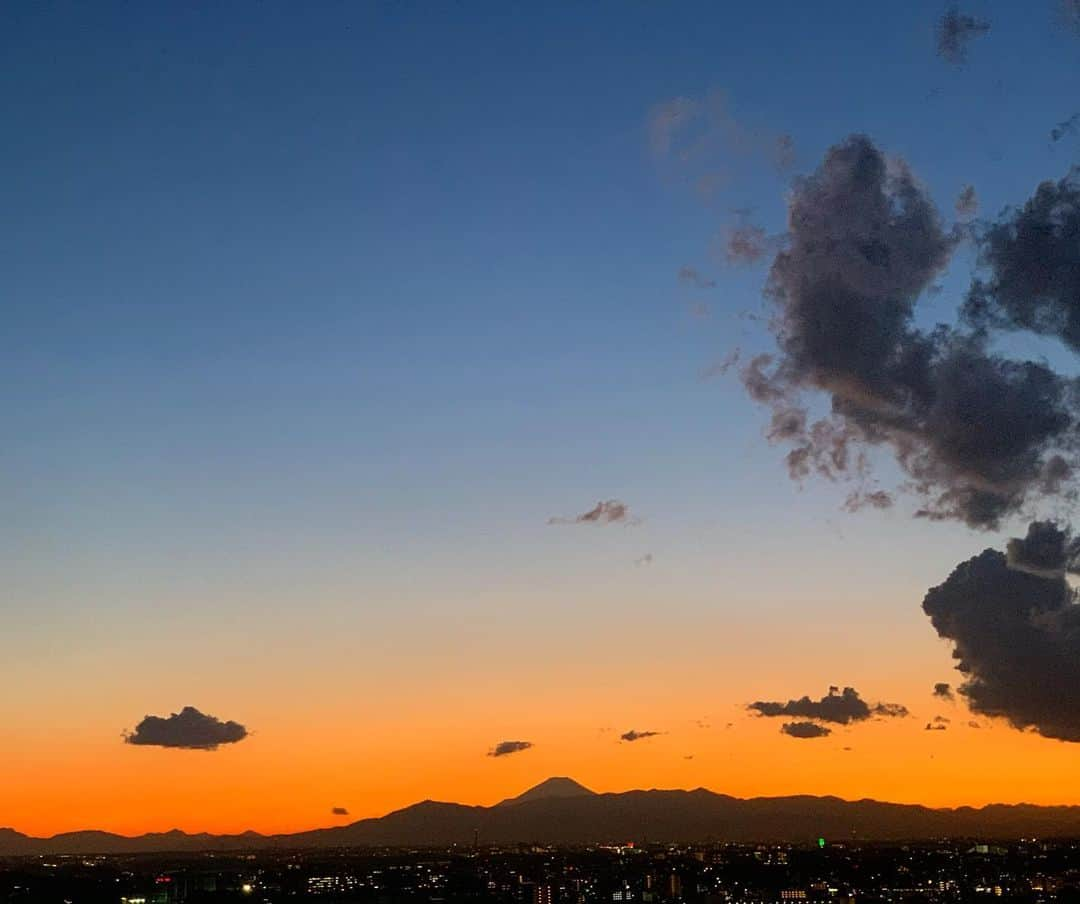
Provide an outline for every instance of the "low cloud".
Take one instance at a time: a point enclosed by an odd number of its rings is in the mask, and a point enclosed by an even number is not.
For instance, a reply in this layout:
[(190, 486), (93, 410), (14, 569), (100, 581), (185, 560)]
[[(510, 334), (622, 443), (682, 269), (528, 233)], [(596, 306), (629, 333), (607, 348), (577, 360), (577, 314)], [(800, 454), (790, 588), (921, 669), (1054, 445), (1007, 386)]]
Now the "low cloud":
[(783, 702), (777, 701), (757, 701), (748, 705), (748, 709), (766, 717), (796, 717), (844, 725), (867, 720), (874, 716), (889, 717), (904, 717), (908, 715), (908, 709), (900, 704), (882, 703), (868, 704), (853, 687), (846, 687), (841, 690), (835, 686), (829, 688), (829, 693), (816, 701), (808, 696)]
[(950, 718), (940, 715), (935, 715), (932, 721), (936, 724), (950, 724), (952, 720)]
[[(1048, 566), (1060, 565), (1060, 558), (1038, 558), (1039, 568), (1011, 568), (1007, 554), (989, 549), (957, 566), (943, 583), (928, 590), (922, 606), (940, 637), (953, 643), (956, 666), (964, 679), (957, 689), (975, 714), (1007, 720), (1016, 729), (1036, 731), (1045, 737), (1080, 743), (1080, 697), (1070, 691), (1080, 685), (1080, 607), (1064, 573)], [(1033, 554), (1027, 543), (1033, 532), (1029, 527), (1028, 537), (1015, 543), (1023, 544), (1028, 565)], [(1018, 546), (1011, 544), (1015, 565)], [(1036, 535), (1041, 537), (1042, 527), (1036, 527)], [(1040, 556), (1046, 551), (1039, 542)]]
[(331, 808), (331, 814), (335, 816), (348, 816), (349, 812), (347, 808), (343, 807), (338, 807), (336, 806)]
[(943, 731), (947, 729), (947, 725), (938, 723), (930, 723), (928, 722), (925, 726), (924, 730), (929, 731)]
[(955, 699), (950, 683), (940, 682), (939, 683), (935, 683), (933, 692), (934, 696), (947, 700), (951, 702)]
[(489, 751), (488, 756), (495, 757), (499, 757), (506, 756), (527, 750), (534, 746), (532, 742), (521, 740), (506, 740), (498, 743), (493, 749)]
[(986, 34), (990, 29), (990, 22), (960, 12), (956, 7), (951, 7), (939, 21), (937, 31), (937, 49), (940, 56), (951, 64), (960, 65), (966, 61), (968, 46), (975, 39)]
[(632, 742), (657, 736), (662, 733), (658, 731), (641, 731), (631, 730), (622, 734), (620, 737), (621, 741)]
[(653, 553), (647, 553), (633, 560), (636, 566), (644, 566), (652, 564), (654, 560)]
[(780, 730), (781, 733), (797, 739), (814, 739), (824, 737), (831, 734), (831, 730), (827, 727), (811, 722), (792, 722), (782, 724)]
[(595, 507), (575, 517), (553, 517), (548, 519), (548, 524), (609, 524), (613, 523), (634, 524), (637, 519), (630, 518), (629, 509), (625, 504), (617, 500), (608, 500), (598, 502)]
[(174, 713), (167, 717), (148, 715), (130, 732), (124, 735), (125, 743), (135, 745), (204, 750), (216, 750), (220, 745), (240, 742), (249, 735), (246, 727), (234, 721), (224, 721), (201, 712), (193, 706), (186, 706), (178, 713)]

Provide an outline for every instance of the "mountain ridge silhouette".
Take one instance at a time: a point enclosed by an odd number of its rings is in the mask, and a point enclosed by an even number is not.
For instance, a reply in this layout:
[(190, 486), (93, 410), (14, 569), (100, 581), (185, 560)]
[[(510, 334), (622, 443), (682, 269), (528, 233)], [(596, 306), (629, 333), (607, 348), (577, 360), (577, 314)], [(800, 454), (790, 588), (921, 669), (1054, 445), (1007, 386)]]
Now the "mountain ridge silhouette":
[(991, 804), (981, 807), (935, 808), (865, 799), (850, 801), (834, 796), (793, 795), (776, 797), (738, 798), (701, 788), (690, 790), (635, 790), (597, 794), (568, 778), (549, 779), (519, 795), (488, 807), (427, 800), (385, 814), (344, 825), (292, 833), (267, 835), (251, 831), (235, 834), (189, 833), (177, 830), (128, 836), (97, 830), (67, 832), (44, 838), (29, 836), (10, 828), (0, 828), (0, 856), (34, 856), (46, 854), (117, 854), (339, 847), (444, 847), (453, 845), (530, 843), (570, 845), (629, 842), (811, 842), (820, 837), (837, 840), (892, 841), (944, 838), (1080, 837), (1080, 806), (1042, 806), (1030, 804)]

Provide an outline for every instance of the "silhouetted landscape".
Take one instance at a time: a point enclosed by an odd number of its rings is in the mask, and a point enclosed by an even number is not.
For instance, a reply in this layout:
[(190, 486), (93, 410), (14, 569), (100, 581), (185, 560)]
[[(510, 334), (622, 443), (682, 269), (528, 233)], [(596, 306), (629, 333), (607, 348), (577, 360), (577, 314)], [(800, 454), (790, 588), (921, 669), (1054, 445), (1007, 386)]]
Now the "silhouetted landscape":
[(32, 838), (10, 829), (0, 829), (0, 855), (151, 852), (299, 848), (471, 845), (477, 841), (490, 844), (533, 843), (563, 845), (612, 842), (714, 842), (797, 841), (824, 837), (882, 841), (930, 838), (1080, 837), (1080, 806), (1045, 807), (1022, 804), (938, 809), (870, 800), (846, 801), (835, 797), (793, 796), (741, 799), (705, 790), (643, 790), (597, 794), (566, 778), (554, 778), (490, 808), (427, 800), (380, 817), (360, 820), (349, 825), (289, 834), (263, 835), (252, 831), (234, 835), (191, 834), (175, 831), (129, 837), (98, 831), (67, 832), (48, 838)]

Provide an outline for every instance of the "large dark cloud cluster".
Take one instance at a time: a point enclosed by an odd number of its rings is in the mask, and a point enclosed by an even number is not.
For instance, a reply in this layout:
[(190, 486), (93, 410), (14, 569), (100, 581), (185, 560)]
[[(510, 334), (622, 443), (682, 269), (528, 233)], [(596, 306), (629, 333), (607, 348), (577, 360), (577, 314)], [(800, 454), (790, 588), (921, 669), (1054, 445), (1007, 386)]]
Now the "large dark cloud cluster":
[(1045, 523), (1033, 523), (1026, 538), (1011, 542), (1008, 555), (991, 549), (957, 566), (947, 580), (927, 593), (922, 606), (940, 636), (953, 643), (957, 668), (966, 679), (957, 689), (975, 713), (1007, 719), (1015, 728), (1034, 730), (1046, 737), (1080, 742), (1080, 627), (1080, 607), (1065, 575), (1071, 541), (1067, 533)]
[(239, 742), (248, 736), (246, 727), (234, 721), (223, 721), (213, 716), (205, 714), (191, 706), (186, 706), (179, 712), (166, 717), (146, 715), (131, 733), (124, 735), (127, 744), (205, 750), (214, 750), (221, 745)]
[(844, 687), (842, 691), (836, 687), (831, 687), (826, 695), (816, 701), (808, 696), (783, 702), (779, 701), (756, 701), (748, 705), (748, 709), (765, 717), (794, 717), (844, 725), (867, 720), (874, 716), (891, 717), (902, 717), (908, 714), (907, 708), (900, 704), (884, 703), (868, 704), (853, 687)]
[[(975, 528), (995, 528), (1037, 494), (1062, 492), (1072, 476), (1077, 451), (1075, 386), (1042, 363), (1010, 360), (990, 352), (988, 330), (1001, 327), (1030, 328), (1071, 339), (1071, 305), (1079, 311), (1080, 243), (1076, 239), (1076, 194), (1070, 179), (1040, 187), (1032, 203), (981, 239), (983, 260), (993, 276), (974, 285), (964, 306), (965, 330), (942, 325), (926, 331), (914, 325), (915, 304), (945, 267), (966, 229), (946, 229), (935, 206), (905, 164), (888, 160), (867, 137), (855, 135), (830, 149), (817, 172), (796, 182), (790, 198), (788, 235), (771, 268), (767, 291), (777, 308), (772, 324), (780, 355), (758, 355), (743, 368), (743, 380), (751, 396), (773, 408), (768, 439), (789, 444), (788, 469), (796, 479), (814, 474), (856, 481), (847, 507), (888, 506), (892, 496), (871, 486), (869, 448), (889, 449), (907, 476), (904, 486), (924, 500), (918, 514), (931, 519), (958, 519)], [(813, 420), (802, 396), (807, 391), (825, 392), (831, 402), (828, 413)], [(1080, 312), (1075, 335), (1080, 348)]]

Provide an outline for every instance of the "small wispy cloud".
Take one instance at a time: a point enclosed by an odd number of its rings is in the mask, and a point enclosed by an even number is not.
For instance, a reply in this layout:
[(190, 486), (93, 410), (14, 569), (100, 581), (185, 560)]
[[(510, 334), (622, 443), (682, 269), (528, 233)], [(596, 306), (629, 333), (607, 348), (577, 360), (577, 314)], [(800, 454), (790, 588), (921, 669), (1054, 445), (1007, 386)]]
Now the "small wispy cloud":
[(628, 525), (636, 524), (639, 520), (630, 516), (628, 506), (623, 502), (614, 499), (598, 502), (593, 508), (575, 517), (550, 517), (547, 523), (551, 525), (580, 524), (605, 524), (620, 523)]
[(966, 61), (968, 46), (973, 40), (987, 33), (990, 29), (989, 22), (961, 12), (954, 6), (945, 13), (939, 21), (937, 32), (937, 44), (938, 54), (949, 63), (960, 66)]
[(620, 736), (620, 740), (627, 742), (633, 742), (657, 736), (662, 733), (658, 731), (641, 731), (631, 730), (624, 733)]
[(689, 266), (683, 266), (678, 273), (678, 282), (683, 285), (701, 289), (706, 289), (715, 288), (717, 284), (715, 280), (704, 276), (696, 268)]

